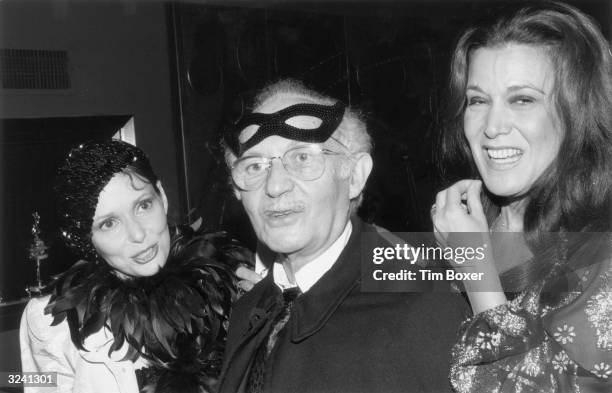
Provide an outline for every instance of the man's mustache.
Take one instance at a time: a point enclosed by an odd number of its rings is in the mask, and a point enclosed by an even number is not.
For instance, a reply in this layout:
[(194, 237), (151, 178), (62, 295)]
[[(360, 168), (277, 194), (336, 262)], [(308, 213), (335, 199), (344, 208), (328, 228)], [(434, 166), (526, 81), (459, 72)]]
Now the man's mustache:
[(272, 214), (285, 213), (296, 213), (304, 211), (306, 207), (304, 203), (280, 203), (282, 204), (277, 204), (266, 206), (263, 211), (266, 215)]

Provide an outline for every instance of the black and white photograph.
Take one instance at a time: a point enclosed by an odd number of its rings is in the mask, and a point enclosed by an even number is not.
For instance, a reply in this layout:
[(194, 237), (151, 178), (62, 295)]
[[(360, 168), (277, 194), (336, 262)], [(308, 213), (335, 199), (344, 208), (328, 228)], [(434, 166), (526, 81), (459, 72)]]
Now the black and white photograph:
[(0, 393), (612, 393), (612, 0), (0, 0)]

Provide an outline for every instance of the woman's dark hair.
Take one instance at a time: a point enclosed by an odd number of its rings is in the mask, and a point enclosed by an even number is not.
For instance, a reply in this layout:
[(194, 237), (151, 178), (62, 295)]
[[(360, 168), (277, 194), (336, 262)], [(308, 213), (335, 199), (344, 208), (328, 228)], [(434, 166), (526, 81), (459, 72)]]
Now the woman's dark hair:
[[(446, 119), (440, 138), (439, 161), (442, 175), (448, 183), (457, 180), (450, 172), (451, 168), (464, 168), (463, 176), (479, 177), (463, 128), (463, 116), (466, 105), (465, 93), (471, 52), (479, 48), (501, 48), (509, 44), (520, 44), (541, 48), (548, 56), (555, 74), (552, 102), (564, 137), (557, 157), (531, 188), (524, 218), (525, 239), (535, 256), (545, 256), (532, 264), (524, 264), (502, 276), (504, 286), (524, 288), (550, 271), (557, 258), (549, 251), (548, 242), (554, 232), (601, 232), (611, 230), (612, 162), (612, 56), (609, 45), (592, 19), (572, 6), (557, 2), (538, 2), (507, 10), (492, 21), (483, 22), (465, 31), (458, 40), (451, 63)], [(490, 219), (498, 210), (503, 201), (488, 193), (482, 196)]]
[(142, 181), (146, 183), (151, 184), (155, 192), (159, 195), (161, 194), (161, 190), (159, 188), (157, 183), (158, 181), (157, 175), (153, 172), (151, 167), (142, 165), (138, 161), (135, 165), (128, 165), (120, 172), (125, 174), (129, 177), (131, 182), (132, 188), (137, 189), (134, 183), (134, 176), (138, 177)]
[(98, 256), (91, 242), (91, 228), (100, 193), (116, 173), (124, 173), (129, 176), (134, 186), (134, 175), (146, 182), (150, 183), (158, 194), (160, 193), (157, 183), (158, 179), (154, 172), (147, 156), (141, 149), (127, 143), (116, 140), (86, 142), (71, 150), (64, 162), (59, 166), (54, 187), (60, 224), (60, 231), (65, 242), (77, 256), (95, 260)]

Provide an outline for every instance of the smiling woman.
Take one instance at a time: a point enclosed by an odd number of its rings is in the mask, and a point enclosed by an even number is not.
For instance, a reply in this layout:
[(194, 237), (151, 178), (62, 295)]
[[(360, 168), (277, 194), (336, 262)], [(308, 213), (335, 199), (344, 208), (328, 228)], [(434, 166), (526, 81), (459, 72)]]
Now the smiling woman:
[(57, 373), (58, 392), (132, 392), (147, 391), (161, 393), (211, 391), (218, 375), (226, 332), (225, 328), (230, 306), (236, 294), (233, 272), (240, 261), (249, 263), (249, 253), (223, 234), (198, 234), (188, 227), (169, 228), (166, 217), (168, 202), (164, 191), (147, 158), (141, 150), (122, 141), (86, 142), (72, 150), (58, 172), (56, 189), (62, 236), (72, 251), (84, 258), (54, 280), (47, 289), (50, 295), (30, 300), (25, 310), (20, 331), (23, 371)]
[(154, 185), (136, 175), (128, 172), (114, 175), (100, 194), (93, 220), (92, 231), (92, 243), (100, 256), (124, 278), (153, 275), (165, 265), (170, 246), (170, 239), (166, 217), (168, 205), (166, 197), (159, 181)]
[(435, 234), (440, 243), (457, 248), (452, 232), (477, 232), (491, 246), (485, 262), (476, 267), (455, 268), (462, 272), (482, 272), (487, 279), (479, 281), (462, 280), (475, 315), (464, 322), (458, 343), (454, 347), (450, 381), (457, 392), (590, 392), (612, 390), (612, 339), (610, 332), (612, 309), (612, 124), (612, 53), (600, 30), (590, 18), (573, 7), (558, 2), (542, 2), (516, 8), (468, 29), (459, 39), (452, 60), (448, 122), (442, 137), (441, 151), (445, 170), (464, 162), (471, 168), (470, 178), (461, 180), (438, 193), (432, 214)]
[(478, 171), (490, 192), (499, 196), (516, 198), (525, 196), (537, 180), (556, 158), (562, 139), (562, 131), (557, 120), (552, 95), (554, 76), (553, 68), (544, 50), (536, 47), (510, 43), (500, 47), (476, 49), (470, 56), (470, 64), (466, 92), (467, 105), (464, 116), (464, 130)]

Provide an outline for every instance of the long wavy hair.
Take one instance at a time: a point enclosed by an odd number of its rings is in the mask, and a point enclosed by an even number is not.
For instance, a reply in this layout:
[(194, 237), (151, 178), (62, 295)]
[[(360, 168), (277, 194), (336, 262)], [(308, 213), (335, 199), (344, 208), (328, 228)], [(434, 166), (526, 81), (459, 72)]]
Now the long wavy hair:
[[(465, 94), (471, 53), (480, 48), (499, 48), (509, 44), (521, 44), (540, 48), (547, 54), (555, 72), (552, 101), (562, 130), (563, 140), (556, 158), (530, 189), (524, 219), (525, 238), (537, 262), (524, 264), (501, 275), (504, 287), (523, 289), (549, 272), (557, 258), (550, 245), (551, 233), (566, 232), (609, 232), (611, 225), (612, 161), (612, 55), (609, 45), (594, 21), (576, 8), (559, 2), (538, 2), (504, 10), (496, 19), (485, 21), (470, 28), (461, 35), (456, 45), (451, 63), (446, 119), (439, 140), (438, 158), (443, 179), (449, 183), (463, 177), (480, 178), (464, 133), (463, 117), (466, 106)], [(490, 221), (498, 212), (503, 200), (485, 191), (483, 201)]]

